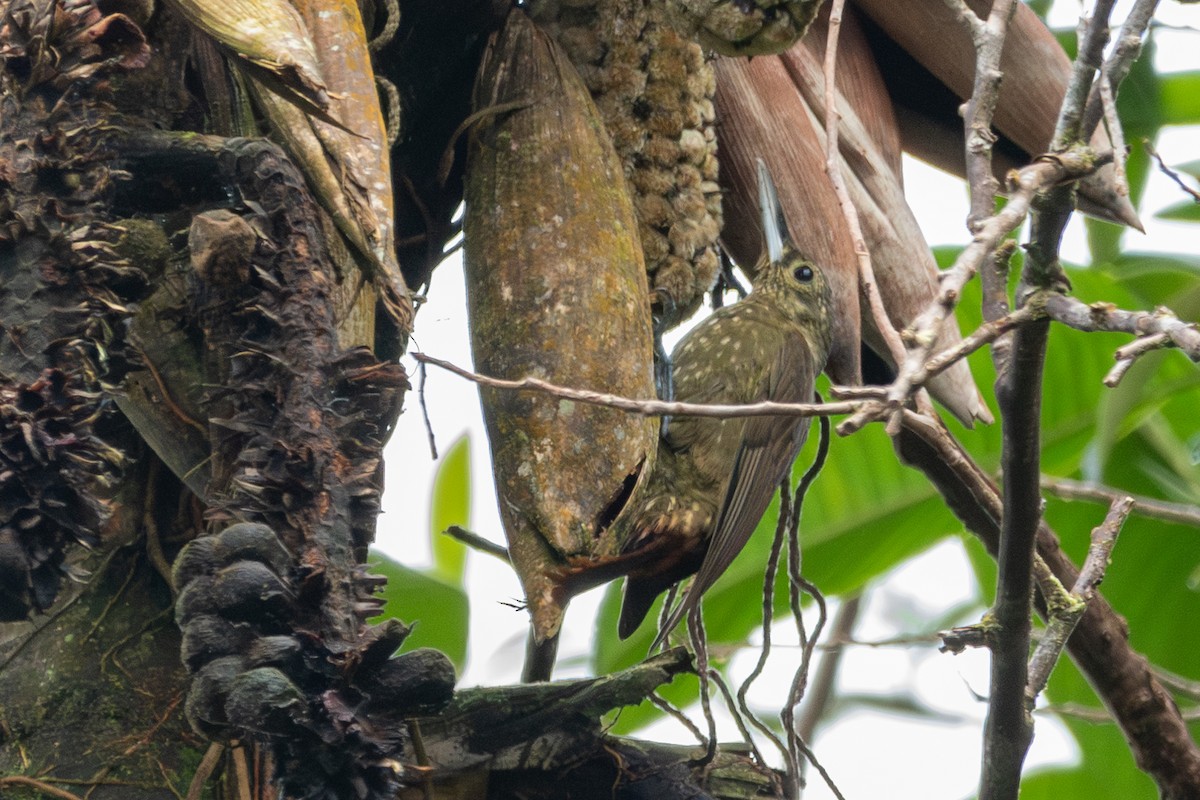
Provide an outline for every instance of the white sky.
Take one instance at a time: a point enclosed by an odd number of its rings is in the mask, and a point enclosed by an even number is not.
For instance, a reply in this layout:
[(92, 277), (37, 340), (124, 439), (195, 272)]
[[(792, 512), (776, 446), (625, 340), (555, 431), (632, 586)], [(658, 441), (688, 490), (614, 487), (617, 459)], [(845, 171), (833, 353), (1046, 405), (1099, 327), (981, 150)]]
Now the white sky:
[[(848, 798), (903, 797), (955, 800), (975, 792), (984, 707), (977, 697), (987, 694), (988, 657), (978, 651), (954, 657), (926, 648), (851, 648), (843, 659), (838, 685), (841, 692), (883, 695), (906, 690), (955, 721), (920, 723), (910, 718), (858, 710), (818, 733), (815, 750)], [(873, 591), (854, 634), (863, 641), (912, 633), (913, 618), (934, 618), (976, 594), (971, 573), (957, 541), (947, 541), (901, 567)], [(520, 586), (510, 569), (490, 557), (470, 554), (467, 577), (471, 599), (469, 662), (462, 685), (513, 683), (519, 679), (527, 617), (506, 604), (520, 601)], [(427, 458), (426, 431), (414, 392), (389, 447), (388, 482), (377, 547), (414, 567), (429, 565), (428, 502), (436, 463)], [(461, 435), (470, 435), (473, 486), (471, 529), (503, 543), (489, 467), (489, 458), (475, 390), (460, 379), (431, 368), (425, 392), (432, 426), (442, 453)], [(461, 264), (454, 261), (437, 269), (429, 300), (419, 313), (413, 347), (461, 365), (470, 365)], [(961, 181), (907, 158), (904, 175), (911, 203), (930, 244), (966, 243), (967, 192)], [(1196, 251), (1195, 226), (1155, 220), (1152, 213), (1183, 198), (1177, 187), (1156, 171), (1150, 181), (1142, 208), (1148, 234), (1127, 233), (1126, 248), (1133, 250)], [(1158, 30), (1157, 66), (1165, 71), (1200, 70), (1200, 8), (1171, 1), (1161, 3), (1158, 21), (1191, 30)], [(601, 589), (576, 599), (568, 613), (556, 678), (587, 675), (594, 611)], [(1068, 761), (1078, 757), (1074, 743), (1057, 720), (1040, 715), (1028, 765)], [(1166, 129), (1156, 146), (1169, 165), (1198, 159), (1197, 129)], [(762, 703), (776, 704), (792, 675), (783, 667), (761, 679), (755, 690)], [(1068, 260), (1087, 261), (1082, 224), (1076, 220), (1067, 231), (1063, 254)], [(1051, 17), (1052, 25), (1074, 27), (1079, 4), (1059, 0)], [(664, 723), (646, 732), (649, 738), (689, 742), (688, 734), (676, 725)], [(825, 799), (832, 796), (813, 774), (805, 798)], [(930, 781), (930, 753), (937, 753), (937, 781)], [(1112, 18), (1121, 20), (1131, 1), (1123, 1)], [(735, 661), (734, 672), (744, 674), (750, 665)], [(408, 359), (406, 365), (415, 379), (415, 365)], [(888, 610), (907, 609), (904, 617)], [(873, 768), (861, 768), (866, 756)], [(737, 738), (730, 727), (725, 738)]]

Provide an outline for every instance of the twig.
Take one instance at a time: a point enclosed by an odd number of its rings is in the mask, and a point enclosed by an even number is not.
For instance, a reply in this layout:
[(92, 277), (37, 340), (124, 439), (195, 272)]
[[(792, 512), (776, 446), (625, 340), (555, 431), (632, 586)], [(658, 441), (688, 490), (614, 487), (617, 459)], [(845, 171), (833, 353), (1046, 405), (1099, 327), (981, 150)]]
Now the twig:
[(1190, 679), (1176, 674), (1156, 665), (1152, 668), (1155, 675), (1162, 683), (1173, 691), (1187, 696), (1193, 699), (1200, 699), (1200, 681)]
[(806, 741), (802, 739), (798, 739), (796, 745), (800, 753), (804, 755), (805, 759), (812, 764), (822, 778), (833, 795), (839, 800), (846, 800), (844, 796), (824, 766), (817, 758), (815, 754)]
[[(1118, 88), (1141, 52), (1143, 38), (1158, 5), (1158, 0), (1136, 0), (1118, 35), (1116, 44), (1106, 60), (1102, 72), (1111, 88), (1114, 98)], [(1082, 126), (1080, 130), (1080, 138), (1085, 139), (1090, 137), (1105, 110), (1103, 100), (1098, 87), (1092, 91), (1082, 117)]]
[(754, 756), (757, 763), (762, 766), (768, 766), (747, 725), (747, 719), (755, 719), (755, 715), (746, 712), (744, 708), (738, 703), (719, 670), (709, 668), (708, 677), (711, 682), (716, 685), (726, 703), (727, 708), (733, 718), (744, 741)]
[(425, 390), (427, 375), (427, 368), (425, 362), (418, 359), (419, 364), (418, 369), (420, 375), (418, 386), (418, 398), (426, 430), (430, 451), (431, 457), (434, 461), (438, 459), (438, 453), (435, 436), (432, 426), (427, 407)]
[(1096, 0), (1091, 17), (1081, 17), (1078, 38), (1078, 49), (1051, 145), (1051, 152), (1063, 151), (1073, 143), (1087, 140), (1098, 123), (1099, 114), (1090, 127), (1084, 127), (1085, 110), (1096, 71), (1102, 67), (1103, 50), (1108, 41), (1109, 21), (1116, 0)]
[[(1048, 323), (1041, 321), (1020, 328), (1014, 335), (1010, 362), (997, 381), (997, 395), (1003, 418), (1003, 457), (1004, 484), (995, 614), (999, 629), (992, 651), (991, 687), (985, 731), (980, 800), (1014, 800), (1018, 796), (1022, 766), (1033, 735), (1029, 687), (1033, 688), (1026, 661), (1030, 641), (1032, 570), (1041, 517), (1041, 499), (1039, 485), (1041, 382), (1048, 336)], [(1092, 131), (1082, 128), (1086, 103), (1108, 34), (1108, 22), (1115, 0), (1097, 0), (1091, 19), (1081, 20), (1078, 52), (1060, 112), (1051, 148), (1054, 153), (1064, 152), (1089, 138)], [(1068, 185), (1049, 190), (1038, 198), (1018, 298), (1023, 303), (1034, 290), (1052, 290), (1065, 283), (1058, 255), (1062, 234), (1073, 209), (1073, 193)], [(1055, 658), (1053, 649), (1041, 652), (1033, 680), (1044, 680), (1039, 671), (1048, 672)]]
[(506, 563), (512, 563), (508, 549), (501, 545), (495, 543), (476, 533), (456, 525), (452, 525), (443, 531), (444, 534), (476, 550), (496, 558)]
[(1063, 607), (1056, 607), (1048, 597), (1052, 618), (1029, 662), (1026, 700), (1030, 707), (1044, 689), (1054, 665), (1058, 660), (1071, 634), (1095, 593), (1095, 588), (1102, 580), (1118, 535), (1134, 504), (1132, 496), (1114, 499), (1104, 521), (1092, 531), (1089, 551), (1069, 596), (1062, 598)]
[(1094, 723), (1115, 723), (1114, 717), (1104, 708), (1084, 705), (1084, 704), (1067, 702), (1051, 704), (1035, 710), (1040, 713), (1046, 713), (1064, 717), (1068, 717)]
[(858, 405), (854, 403), (779, 403), (767, 401), (743, 405), (701, 404), (627, 398), (611, 394), (560, 386), (537, 378), (528, 377), (517, 380), (504, 380), (475, 373), (444, 361), (419, 352), (410, 354), (419, 362), (433, 364), (478, 384), (501, 389), (534, 391), (590, 404), (620, 409), (648, 416), (694, 416), (724, 418), (759, 416), (771, 416), (826, 417), (853, 413)]
[(690, 641), (696, 660), (696, 671), (699, 679), (701, 707), (708, 729), (708, 735), (704, 738), (705, 753), (697, 762), (702, 765), (711, 763), (716, 754), (717, 742), (717, 730), (715, 718), (712, 711), (711, 704), (707, 639), (703, 619), (702, 604), (698, 603), (689, 610), (687, 624)]
[(1170, 309), (1159, 307), (1152, 312), (1122, 310), (1109, 303), (1086, 304), (1072, 297), (1055, 293), (1046, 295), (1043, 305), (1045, 312), (1051, 319), (1081, 331), (1111, 331), (1128, 333), (1141, 337), (1136, 341), (1116, 351), (1117, 364), (1103, 380), (1110, 388), (1116, 385), (1136, 359), (1153, 349), (1173, 345), (1182, 350), (1192, 361), (1200, 363), (1200, 330), (1195, 323), (1182, 322)]
[[(1033, 722), (1027, 696), (1034, 560), (1042, 505), (1038, 480), (1040, 460), (1040, 415), (1042, 400), (1042, 383), (1049, 328), (1048, 320), (1039, 320), (1015, 331), (1010, 356), (997, 375), (996, 392), (1002, 419), (1003, 510), (1000, 521), (996, 598), (993, 613), (996, 629), (990, 641), (992, 655), (987, 717), (985, 722), (980, 800), (1017, 800), (1023, 764), (1033, 735)], [(1036, 196), (1027, 255), (1017, 296), (1019, 306), (1027, 306), (1032, 294), (1066, 285), (1058, 255), (1062, 233), (1073, 209), (1073, 196), (1070, 185), (1049, 188)], [(1097, 0), (1095, 15), (1081, 28), (1079, 53), (1058, 119), (1052, 150), (1059, 152), (1077, 144), (1080, 122), (1093, 72), (1100, 59), (1113, 0)]]
[(699, 744), (706, 745), (706, 737), (689, 717), (655, 691), (649, 694), (648, 698), (652, 704), (670, 716), (686, 728), (696, 739)]
[(999, 188), (992, 165), (992, 149), (997, 137), (991, 127), (1003, 75), (1000, 69), (1001, 57), (1009, 23), (1017, 6), (1016, 0), (1006, 0), (994, 3), (985, 22), (960, 0), (951, 4), (968, 27), (976, 50), (976, 58), (974, 84), (964, 117), (965, 159), (971, 202), (968, 226), (972, 233), (976, 233), (994, 212), (996, 194)]
[(1134, 501), (1133, 511), (1141, 515), (1180, 524), (1200, 527), (1200, 506), (1165, 501), (1133, 495), (1105, 486), (1068, 479), (1043, 475), (1041, 479), (1041, 488), (1063, 499), (1072, 500), (1080, 499), (1109, 504), (1122, 497), (1130, 496)]
[[(746, 696), (749, 689), (761, 674), (772, 650), (772, 628), (774, 600), (774, 587), (790, 512), (791, 497), (789, 476), (785, 475), (780, 484), (780, 508), (770, 552), (765, 569), (762, 598), (763, 640), (755, 666), (740, 685), (737, 694), (738, 707), (754, 726), (776, 746), (790, 766), (790, 755), (786, 744), (751, 711)], [(794, 782), (796, 777), (789, 772), (789, 780)]]
[(925, 647), (938, 641), (939, 637), (937, 633), (931, 633), (923, 634), (918, 633), (877, 639), (860, 639), (853, 637), (838, 638), (832, 635), (827, 642), (818, 648), (822, 650), (833, 649), (842, 649), (850, 647), (880, 648), (889, 647)]
[(1169, 337), (1164, 333), (1157, 333), (1137, 339), (1133, 342), (1118, 349), (1114, 354), (1117, 361), (1103, 379), (1103, 384), (1110, 388), (1116, 387), (1140, 357), (1154, 350), (1169, 347), (1171, 343)]
[(1148, 154), (1157, 162), (1160, 171), (1173, 181), (1196, 202), (1200, 204), (1200, 191), (1193, 188), (1186, 183), (1177, 171), (1167, 166), (1162, 157), (1156, 150), (1148, 139), (1143, 139), (1143, 147)]
[[(785, 530), (788, 556), (787, 569), (790, 608), (795, 622), (802, 651), (801, 661), (795, 672), (781, 716), (786, 734), (790, 764), (794, 770), (788, 774), (795, 789), (802, 787), (802, 763), (799, 756), (803, 754), (818, 770), (832, 791), (840, 798), (840, 793), (830, 777), (816, 760), (795, 723), (795, 713), (806, 689), (815, 647), (827, 620), (827, 608), (825, 598), (815, 585), (802, 577), (801, 563), (800, 524), (804, 501), (812, 484), (823, 469), (828, 455), (830, 442), (830, 425), (828, 419), (822, 418), (819, 422), (818, 448), (812, 463), (803, 475), (792, 497), (788, 524)], [(801, 591), (807, 592), (813, 599), (818, 609), (818, 617), (811, 636), (807, 636), (801, 608)], [(823, 399), (817, 394), (818, 402)]]
[(1064, 153), (1044, 156), (1010, 176), (1009, 201), (1000, 212), (984, 221), (970, 244), (961, 251), (953, 266), (943, 274), (938, 295), (911, 323), (904, 336), (910, 343), (910, 349), (896, 379), (889, 388), (886, 402), (869, 403), (838, 426), (838, 434), (845, 435), (857, 431), (870, 422), (889, 416), (905, 403), (916, 385), (913, 379), (928, 359), (943, 323), (956, 306), (966, 283), (1006, 237), (1024, 221), (1034, 197), (1042, 190), (1086, 175), (1112, 158), (1110, 153), (1097, 157), (1086, 148), (1074, 148)]
[[(974, 238), (943, 276), (941, 290), (929, 307), (913, 321), (904, 336), (911, 346), (885, 401), (868, 404), (839, 425), (838, 432), (843, 436), (885, 416), (895, 422), (895, 414), (920, 384), (914, 378), (928, 358), (941, 326), (956, 306), (964, 285), (978, 270), (984, 259), (995, 252), (1001, 241), (1022, 222), (1036, 193), (1065, 181), (1072, 181), (1115, 158), (1114, 154), (1091, 155), (1089, 149), (1070, 143), (1088, 138), (1101, 116), (1098, 91), (1095, 119), (1083, 111), (1107, 36), (1107, 25), (1114, 0), (1098, 0), (1092, 20), (1084, 29), (1081, 45), (1056, 129), (1052, 156), (1043, 156), (1010, 178), (1010, 201), (1002, 211), (990, 217), (984, 202), (991, 169), (984, 170), (985, 159), (977, 156), (989, 151), (990, 119), (986, 114), (989, 95), (988, 79), (999, 65), (997, 53), (993, 69), (979, 68), (993, 65), (981, 55), (976, 72), (978, 80), (968, 112), (968, 140), (976, 129), (981, 137), (967, 148), (968, 173), (972, 178), (973, 210), (978, 202), (981, 216), (973, 225)], [(1122, 30), (1120, 42), (1104, 69), (1114, 93), (1137, 53), (1141, 37), (1157, 0), (1139, 0)], [(967, 24), (977, 45), (998, 14), (1005, 11), (1008, 3), (995, 3), (986, 27), (961, 0), (945, 0)], [(999, 284), (991, 281), (988, 295), (996, 294)], [(985, 297), (986, 304), (995, 305), (997, 297)], [(986, 127), (971, 124), (988, 118)], [(975, 186), (985, 189), (976, 199)], [(888, 433), (897, 433), (892, 423)]]
[[(972, 234), (978, 234), (995, 209), (995, 200), (999, 187), (992, 164), (993, 146), (997, 138), (991, 127), (1003, 75), (1000, 69), (1001, 58), (1008, 25), (1016, 9), (1016, 2), (1000, 2), (993, 5), (986, 21), (981, 19), (963, 0), (947, 0), (947, 4), (957, 11), (959, 18), (969, 29), (976, 52), (975, 76), (971, 97), (965, 105), (964, 122), (964, 154), (970, 197), (970, 209), (967, 225)], [(995, 270), (982, 269), (983, 306), (985, 323), (995, 322), (1008, 311), (1006, 279), (996, 279)], [(1001, 241), (992, 260), (994, 265), (1005, 252), (1003, 260), (1006, 265), (1012, 246)], [(1008, 350), (1007, 346), (993, 349), (993, 357)], [(922, 380), (919, 368), (913, 380)]]
[[(1115, 723), (1113, 717), (1106, 709), (1089, 706), (1077, 703), (1060, 703), (1046, 706), (1038, 711), (1045, 713), (1050, 713), (1094, 723)], [(1189, 708), (1180, 711), (1181, 719), (1190, 722), (1200, 721), (1200, 708)]]
[[(789, 552), (789, 582), (792, 588), (791, 597), (792, 609), (796, 619), (802, 646), (801, 662), (795, 673), (781, 717), (787, 734), (787, 740), (792, 760), (800, 765), (800, 754), (816, 767), (836, 796), (842, 796), (830, 777), (816, 760), (805, 738), (801, 736), (795, 722), (795, 711), (805, 694), (815, 646), (827, 620), (827, 608), (825, 598), (815, 585), (799, 576), (799, 558), (791, 555), (797, 551), (793, 547)], [(800, 589), (810, 594), (817, 606), (818, 618), (811, 635), (807, 637), (800, 612), (799, 593)], [(795, 776), (797, 786), (799, 775), (798, 771)]]
[(994, 341), (1023, 324), (1036, 318), (1038, 313), (1036, 309), (1027, 305), (994, 320), (983, 324), (968, 336), (963, 338), (959, 343), (931, 357), (920, 370), (915, 373), (915, 379), (923, 382), (945, 370), (969, 354)]
[(0, 788), (6, 785), (15, 786), (25, 786), (49, 796), (63, 800), (82, 800), (78, 795), (57, 788), (43, 781), (25, 776), (14, 775), (10, 776), (0, 777)]

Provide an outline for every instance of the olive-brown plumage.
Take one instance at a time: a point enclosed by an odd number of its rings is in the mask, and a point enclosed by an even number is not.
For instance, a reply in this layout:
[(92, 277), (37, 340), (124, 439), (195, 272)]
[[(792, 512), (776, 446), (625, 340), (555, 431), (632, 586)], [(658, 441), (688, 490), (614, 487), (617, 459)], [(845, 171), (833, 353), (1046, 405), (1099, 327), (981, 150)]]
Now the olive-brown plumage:
[[(768, 505), (778, 483), (791, 466), (806, 438), (809, 420), (796, 417), (761, 417), (739, 418), (681, 417), (673, 419), (659, 446), (658, 459), (641, 500), (616, 523), (632, 527), (625, 551), (643, 556), (628, 575), (618, 631), (623, 639), (638, 628), (657, 595), (694, 572), (694, 581), (658, 635), (660, 640), (692, 609), (743, 548)], [(773, 185), (760, 161), (760, 197), (768, 243), (766, 265), (760, 265), (754, 290), (738, 303), (720, 309), (682, 338), (673, 352), (676, 399), (687, 403), (742, 404), (764, 401), (809, 402), (813, 396), (815, 379), (825, 364), (831, 345), (830, 289), (820, 268), (794, 250), (783, 228)]]

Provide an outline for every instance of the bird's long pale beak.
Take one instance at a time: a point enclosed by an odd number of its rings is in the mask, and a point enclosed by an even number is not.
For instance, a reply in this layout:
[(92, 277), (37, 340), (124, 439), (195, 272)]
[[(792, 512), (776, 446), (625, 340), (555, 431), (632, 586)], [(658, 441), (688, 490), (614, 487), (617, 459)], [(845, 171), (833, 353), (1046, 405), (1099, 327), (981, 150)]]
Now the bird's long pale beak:
[(760, 214), (770, 263), (777, 263), (782, 259), (783, 243), (788, 236), (788, 231), (776, 188), (766, 165), (762, 159), (758, 157), (757, 164)]

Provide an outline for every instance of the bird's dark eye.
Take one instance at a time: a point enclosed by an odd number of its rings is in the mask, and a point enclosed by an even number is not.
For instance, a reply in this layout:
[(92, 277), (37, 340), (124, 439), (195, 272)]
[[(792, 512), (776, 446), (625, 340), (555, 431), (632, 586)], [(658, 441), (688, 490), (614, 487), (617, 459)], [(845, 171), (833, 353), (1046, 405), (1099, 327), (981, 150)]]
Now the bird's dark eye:
[(802, 283), (806, 283), (811, 282), (814, 276), (814, 270), (809, 266), (803, 265), (794, 269), (793, 275), (796, 280)]

